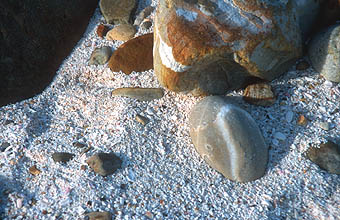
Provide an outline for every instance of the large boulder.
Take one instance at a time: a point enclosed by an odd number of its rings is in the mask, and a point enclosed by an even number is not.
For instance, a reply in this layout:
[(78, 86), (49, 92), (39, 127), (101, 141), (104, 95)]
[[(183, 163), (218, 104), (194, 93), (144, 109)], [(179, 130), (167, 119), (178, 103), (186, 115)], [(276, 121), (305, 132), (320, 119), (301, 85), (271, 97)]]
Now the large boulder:
[(265, 0), (261, 1), (245, 0), (226, 1), (218, 0), (160, 0), (155, 18), (154, 41), (154, 70), (161, 84), (171, 90), (179, 92), (191, 92), (195, 95), (218, 94), (223, 94), (230, 90), (240, 88), (247, 84), (251, 78), (258, 78), (266, 80), (272, 80), (287, 70), (302, 54), (301, 36), (295, 6), (291, 1), (275, 1)]
[(72, 1), (66, 0), (19, 0), (15, 1), (9, 0), (0, 0), (0, 68), (1, 72), (0, 79), (0, 106), (34, 96), (37, 93), (41, 92), (50, 82), (53, 78), (58, 67), (65, 58), (72, 50), (81, 37), (87, 26), (89, 20), (97, 6), (99, 0), (76, 0)]
[(218, 96), (208, 96), (197, 104), (191, 111), (189, 121), (191, 138), (195, 147), (198, 152), (209, 165), (221, 173), (227, 178), (233, 181), (242, 182), (246, 182), (255, 180), (263, 176), (265, 172), (268, 160), (268, 147), (265, 142), (260, 130), (255, 121), (246, 111), (234, 105), (232, 101)]
[(340, 82), (340, 24), (334, 25), (322, 31), (315, 36), (313, 38), (310, 43), (308, 52), (310, 59), (312, 65), (316, 71), (317, 71), (326, 79), (333, 82)]

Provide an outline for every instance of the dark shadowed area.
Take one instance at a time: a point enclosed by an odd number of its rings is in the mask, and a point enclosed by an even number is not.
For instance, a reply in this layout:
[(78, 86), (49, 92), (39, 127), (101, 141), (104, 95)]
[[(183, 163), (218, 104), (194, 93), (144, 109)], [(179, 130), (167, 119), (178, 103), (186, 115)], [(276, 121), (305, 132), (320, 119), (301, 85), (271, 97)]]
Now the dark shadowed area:
[(32, 97), (40, 92), (49, 85), (61, 63), (72, 50), (83, 34), (98, 4), (98, 0), (51, 0), (47, 1), (43, 0), (0, 0), (0, 106), (2, 106)]

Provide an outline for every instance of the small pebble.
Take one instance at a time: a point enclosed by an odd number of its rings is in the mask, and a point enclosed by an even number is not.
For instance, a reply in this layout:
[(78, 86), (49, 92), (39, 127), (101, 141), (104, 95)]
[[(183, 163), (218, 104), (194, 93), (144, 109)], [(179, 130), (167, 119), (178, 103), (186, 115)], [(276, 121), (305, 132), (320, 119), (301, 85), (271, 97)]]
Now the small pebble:
[(320, 128), (321, 128), (326, 131), (328, 131), (330, 128), (330, 123), (328, 122), (320, 122), (319, 124)]
[(295, 114), (291, 111), (288, 111), (285, 116), (287, 122), (290, 123), (292, 122), (294, 115)]
[(144, 126), (149, 123), (150, 120), (148, 118), (138, 114), (136, 116), (136, 121), (140, 123)]
[(98, 25), (98, 26), (96, 31), (98, 36), (101, 38), (105, 37), (105, 36), (109, 30), (108, 26), (106, 26), (102, 24)]
[(276, 132), (274, 135), (274, 137), (275, 139), (283, 141), (286, 140), (286, 136), (284, 134), (280, 132)]
[(3, 142), (0, 146), (0, 151), (3, 152), (11, 145), (7, 142)]
[(302, 126), (306, 126), (308, 122), (308, 121), (304, 115), (299, 115), (297, 122), (298, 125)]
[(77, 148), (83, 148), (87, 147), (87, 145), (83, 143), (79, 142), (74, 142), (72, 145)]
[(89, 65), (102, 65), (106, 63), (109, 59), (112, 53), (111, 48), (107, 46), (103, 46), (105, 47), (96, 48), (92, 53), (89, 61)]
[(141, 28), (146, 29), (146, 30), (150, 28), (152, 26), (152, 22), (148, 20), (144, 21), (141, 25)]
[(53, 157), (54, 162), (59, 162), (66, 163), (74, 157), (75, 155), (70, 153), (64, 152), (56, 152), (52, 154), (52, 159)]
[(14, 123), (14, 121), (12, 120), (5, 120), (3, 124), (4, 125), (6, 126), (12, 123)]
[(37, 165), (34, 165), (29, 168), (29, 173), (30, 173), (35, 176), (40, 174), (42, 172), (35, 166)]

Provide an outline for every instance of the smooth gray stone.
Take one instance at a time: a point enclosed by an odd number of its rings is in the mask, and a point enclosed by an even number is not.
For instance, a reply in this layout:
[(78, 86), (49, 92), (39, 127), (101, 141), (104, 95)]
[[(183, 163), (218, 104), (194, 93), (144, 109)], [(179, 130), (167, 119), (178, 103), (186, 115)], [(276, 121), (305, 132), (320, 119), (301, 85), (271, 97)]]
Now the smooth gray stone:
[(112, 93), (113, 96), (122, 96), (139, 100), (140, 101), (151, 101), (155, 99), (159, 99), (163, 97), (164, 95), (164, 90), (160, 88), (117, 88), (119, 89), (115, 89)]
[(122, 162), (120, 158), (113, 153), (98, 153), (94, 155), (87, 160), (88, 165), (94, 170), (94, 172), (100, 175), (105, 176), (112, 174), (118, 169), (121, 167)]
[(131, 19), (132, 12), (135, 10), (136, 6), (136, 1), (134, 0), (100, 0), (99, 6), (102, 13), (107, 23), (114, 24), (125, 24), (130, 23)]
[(54, 162), (59, 162), (66, 163), (70, 160), (75, 156), (74, 154), (63, 152), (56, 152), (52, 154), (52, 159), (53, 157)]
[(92, 54), (90, 58), (89, 64), (92, 65), (102, 65), (106, 63), (109, 59), (112, 53), (111, 48), (107, 46), (103, 46), (105, 47), (97, 48), (95, 49)]
[(263, 176), (266, 169), (268, 158), (268, 147), (265, 142), (260, 130), (256, 123), (249, 113), (233, 104), (230, 100), (219, 96), (209, 96), (202, 100), (191, 110), (189, 121), (191, 138), (196, 149), (208, 164), (229, 179), (233, 181), (242, 182), (246, 182), (255, 180)]
[(340, 83), (340, 24), (332, 26), (321, 32), (314, 37), (310, 43), (308, 52), (311, 63), (315, 70), (321, 74), (324, 78), (330, 81)]
[(322, 144), (321, 144), (319, 148), (309, 148), (306, 155), (308, 159), (315, 163), (316, 164), (322, 169), (328, 171), (329, 173), (336, 174), (340, 175), (340, 145), (338, 145), (330, 141), (326, 142), (328, 143)]
[(84, 216), (89, 217), (86, 219), (91, 220), (111, 220), (112, 218), (112, 217), (111, 213), (107, 212), (92, 212), (87, 214)]

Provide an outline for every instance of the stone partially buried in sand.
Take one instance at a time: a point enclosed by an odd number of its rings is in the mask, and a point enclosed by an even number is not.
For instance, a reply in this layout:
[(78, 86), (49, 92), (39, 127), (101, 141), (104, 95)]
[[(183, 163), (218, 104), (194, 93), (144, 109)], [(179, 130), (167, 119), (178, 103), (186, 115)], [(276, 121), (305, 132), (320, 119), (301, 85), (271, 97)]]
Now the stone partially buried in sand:
[(159, 99), (163, 97), (164, 95), (164, 90), (161, 88), (117, 88), (119, 89), (115, 89), (112, 93), (113, 96), (121, 96), (136, 99), (140, 101), (151, 101), (155, 99)]
[(340, 146), (330, 141), (326, 142), (328, 143), (320, 144), (320, 148), (309, 148), (307, 152), (306, 153), (307, 158), (316, 164), (322, 169), (328, 171), (329, 173), (336, 174), (340, 175)]
[(144, 35), (132, 39), (126, 42), (119, 47), (112, 55), (109, 61), (108, 65), (113, 72), (117, 72), (122, 71), (126, 74), (130, 74), (133, 71), (140, 72), (148, 70), (153, 68), (153, 34), (152, 33)]
[(110, 47), (106, 46), (98, 48), (96, 48), (93, 52), (90, 58), (89, 64), (92, 65), (102, 65), (106, 63), (109, 59), (112, 52)]
[(102, 176), (106, 176), (112, 174), (118, 169), (121, 167), (122, 162), (120, 158), (113, 153), (98, 153), (94, 155), (87, 160), (88, 165), (94, 170), (94, 172)]
[(121, 24), (126, 24), (130, 22), (131, 20), (131, 15), (136, 6), (136, 1), (134, 0), (100, 0), (99, 6), (102, 13), (107, 23), (114, 24), (118, 23)]
[(193, 143), (198, 152), (209, 165), (221, 173), (227, 178), (233, 181), (242, 182), (246, 182), (255, 180), (263, 176), (266, 169), (268, 158), (268, 149), (260, 130), (253, 118), (244, 110), (236, 106), (228, 99), (217, 96), (209, 96), (198, 103), (192, 110), (189, 117), (190, 133)]
[(258, 84), (254, 84), (250, 85), (244, 90), (243, 99), (247, 102), (251, 104), (263, 106), (270, 106), (274, 104), (276, 100), (276, 98), (272, 90), (272, 87), (268, 84), (264, 83), (260, 83)]
[(108, 32), (105, 39), (110, 40), (127, 41), (133, 38), (136, 33), (136, 28), (133, 26), (129, 24), (122, 24), (116, 27), (115, 27)]
[(88, 220), (111, 220), (112, 218), (112, 217), (111, 213), (107, 212), (92, 212), (87, 214), (84, 216), (88, 216)]

